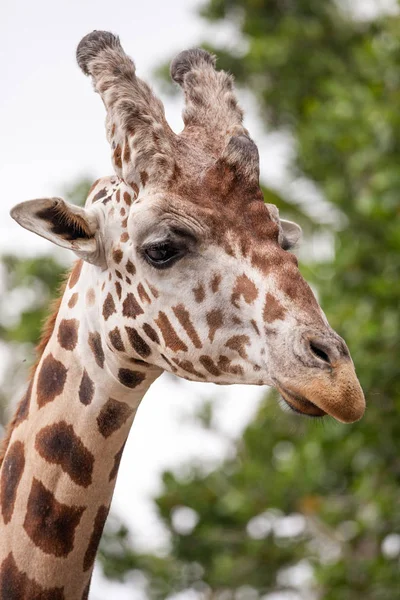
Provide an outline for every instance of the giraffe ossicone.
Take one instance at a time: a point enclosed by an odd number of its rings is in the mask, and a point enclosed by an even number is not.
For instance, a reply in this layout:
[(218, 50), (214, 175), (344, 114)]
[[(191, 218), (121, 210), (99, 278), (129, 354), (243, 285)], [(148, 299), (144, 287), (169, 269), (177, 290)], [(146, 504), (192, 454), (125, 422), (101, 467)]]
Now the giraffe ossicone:
[(346, 344), (330, 327), (311, 290), (299, 272), (296, 258), (289, 250), (301, 235), (298, 225), (280, 219), (276, 206), (265, 204), (259, 184), (259, 159), (257, 149), (242, 123), (243, 114), (236, 100), (231, 76), (215, 69), (215, 58), (198, 48), (181, 53), (172, 63), (171, 76), (185, 91), (184, 130), (176, 135), (166, 122), (163, 105), (136, 75), (133, 62), (124, 52), (117, 36), (96, 30), (83, 39), (77, 49), (78, 64), (90, 78), (105, 104), (107, 136), (111, 146), (115, 175), (95, 182), (83, 209), (56, 198), (35, 200), (17, 205), (10, 214), (24, 227), (73, 252), (78, 258), (40, 348), (42, 352), (28, 389), (12, 421), (5, 440), (0, 478), (0, 600), (44, 598), (76, 599), (88, 597), (92, 567), (113, 492), (123, 448), (138, 405), (151, 383), (165, 370), (191, 380), (230, 384), (274, 385), (292, 410), (316, 417), (328, 414), (345, 423), (357, 421), (364, 413), (364, 397)]

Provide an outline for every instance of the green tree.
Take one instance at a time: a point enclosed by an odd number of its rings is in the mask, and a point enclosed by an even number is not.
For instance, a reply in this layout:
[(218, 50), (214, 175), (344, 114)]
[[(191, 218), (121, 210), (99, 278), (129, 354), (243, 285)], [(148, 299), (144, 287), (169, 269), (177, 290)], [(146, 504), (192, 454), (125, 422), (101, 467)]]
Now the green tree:
[[(400, 597), (400, 460), (400, 388), (399, 365), (400, 337), (399, 309), (400, 305), (400, 16), (382, 16), (368, 22), (357, 20), (332, 0), (210, 0), (201, 12), (211, 22), (234, 24), (242, 41), (238, 50), (215, 48), (220, 66), (233, 72), (238, 83), (253, 92), (267, 128), (290, 130), (296, 142), (296, 155), (291, 168), (293, 178), (307, 177), (336, 211), (334, 259), (327, 261), (307, 261), (302, 270), (318, 289), (320, 300), (333, 327), (348, 340), (369, 407), (362, 421), (349, 427), (329, 422), (324, 428), (289, 415), (275, 419), (274, 394), (268, 394), (254, 422), (249, 425), (237, 447), (237, 456), (207, 475), (193, 466), (190, 476), (165, 472), (163, 492), (156, 500), (160, 516), (170, 533), (172, 550), (166, 559), (138, 554), (129, 544), (126, 529), (117, 526), (107, 531), (114, 544), (103, 544), (101, 553), (106, 575), (119, 578), (137, 569), (147, 576), (149, 598), (161, 598), (180, 590), (197, 589), (205, 598), (255, 600), (271, 592), (293, 592), (299, 598), (333, 600), (393, 600)], [(312, 573), (307, 583), (299, 584), (299, 577)]]

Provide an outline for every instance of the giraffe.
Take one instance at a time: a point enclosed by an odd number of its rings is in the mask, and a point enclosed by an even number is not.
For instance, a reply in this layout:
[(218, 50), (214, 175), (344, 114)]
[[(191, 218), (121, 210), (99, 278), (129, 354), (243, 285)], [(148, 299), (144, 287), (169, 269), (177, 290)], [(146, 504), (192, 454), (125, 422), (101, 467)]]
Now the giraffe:
[(181, 52), (171, 64), (171, 75), (185, 93), (184, 131), (176, 135), (167, 124), (162, 104), (143, 81), (136, 77), (134, 63), (123, 51), (118, 37), (108, 32), (94, 31), (82, 39), (77, 50), (78, 65), (91, 79), (105, 106), (107, 138), (111, 146), (115, 175), (96, 181), (83, 209), (58, 198), (46, 198), (20, 203), (10, 213), (21, 226), (71, 251), (78, 258), (46, 328), (28, 389), (17, 409), (4, 440), (0, 481), (0, 600), (66, 600), (87, 599), (96, 552), (109, 509), (124, 445), (139, 405), (148, 388), (165, 370), (189, 380), (231, 384), (273, 385), (292, 410), (315, 418), (328, 414), (346, 424), (362, 417), (366, 403), (346, 343), (331, 329), (313, 293), (301, 275), (291, 248), (302, 232), (296, 224), (280, 219), (276, 206), (265, 204), (259, 184), (259, 151), (242, 124), (243, 115), (234, 94), (232, 77), (215, 69), (215, 58), (201, 48)]

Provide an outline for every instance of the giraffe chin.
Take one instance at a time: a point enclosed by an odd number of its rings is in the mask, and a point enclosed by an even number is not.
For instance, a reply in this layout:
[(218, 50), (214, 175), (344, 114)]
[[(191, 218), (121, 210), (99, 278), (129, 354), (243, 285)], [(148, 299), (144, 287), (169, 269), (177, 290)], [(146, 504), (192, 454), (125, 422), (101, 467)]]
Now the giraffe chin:
[(280, 386), (278, 389), (282, 398), (291, 410), (295, 412), (309, 417), (316, 418), (320, 418), (326, 415), (327, 413), (308, 400), (304, 397), (298, 394), (292, 392), (287, 389)]

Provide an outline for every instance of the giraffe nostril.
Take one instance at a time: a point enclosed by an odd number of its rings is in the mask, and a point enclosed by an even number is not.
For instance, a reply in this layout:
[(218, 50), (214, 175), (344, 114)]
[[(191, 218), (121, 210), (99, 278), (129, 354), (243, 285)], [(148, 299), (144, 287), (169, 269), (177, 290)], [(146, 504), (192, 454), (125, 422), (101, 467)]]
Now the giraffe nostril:
[(329, 356), (326, 352), (324, 348), (319, 344), (314, 341), (310, 341), (309, 344), (311, 352), (318, 358), (328, 364), (332, 364)]

